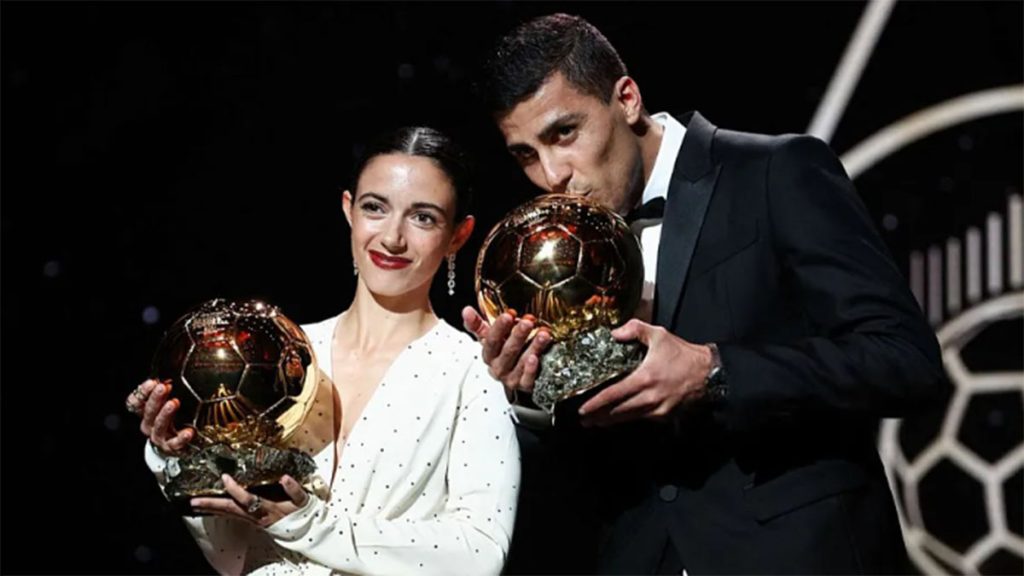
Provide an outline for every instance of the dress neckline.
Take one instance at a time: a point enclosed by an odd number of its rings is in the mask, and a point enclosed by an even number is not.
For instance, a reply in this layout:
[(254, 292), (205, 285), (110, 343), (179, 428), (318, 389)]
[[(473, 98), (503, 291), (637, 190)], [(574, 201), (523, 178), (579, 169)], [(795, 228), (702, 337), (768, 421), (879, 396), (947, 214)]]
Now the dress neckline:
[(358, 420), (354, 423), (342, 445), (342, 457), (338, 456), (338, 445), (340, 434), (339, 417), (334, 396), (338, 393), (334, 381), (333, 369), (334, 365), (335, 336), (342, 314), (338, 314), (331, 326), (329, 350), (328, 379), (331, 383), (332, 439), (330, 444), (332, 467), (330, 487), (332, 489), (345, 454), (347, 453), (349, 444), (373, 407), (379, 404), (379, 399), (383, 385), (387, 382), (395, 369), (408, 353), (412, 351), (447, 324), (442, 318), (438, 318), (432, 327), (421, 335), (412, 340), (408, 345), (397, 354), (374, 387), (362, 411)]

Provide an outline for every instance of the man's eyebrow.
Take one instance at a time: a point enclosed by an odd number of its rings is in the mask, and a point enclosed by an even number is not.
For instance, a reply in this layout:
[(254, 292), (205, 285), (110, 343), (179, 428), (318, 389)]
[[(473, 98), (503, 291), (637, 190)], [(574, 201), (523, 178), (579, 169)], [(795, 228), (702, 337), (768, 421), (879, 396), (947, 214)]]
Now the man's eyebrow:
[(554, 119), (546, 125), (540, 132), (538, 136), (542, 141), (549, 141), (559, 129), (570, 124), (578, 123), (584, 119), (585, 114), (581, 112), (577, 112), (560, 116)]
[(512, 155), (517, 156), (528, 154), (532, 152), (533, 148), (530, 145), (519, 143), (507, 145), (507, 149)]

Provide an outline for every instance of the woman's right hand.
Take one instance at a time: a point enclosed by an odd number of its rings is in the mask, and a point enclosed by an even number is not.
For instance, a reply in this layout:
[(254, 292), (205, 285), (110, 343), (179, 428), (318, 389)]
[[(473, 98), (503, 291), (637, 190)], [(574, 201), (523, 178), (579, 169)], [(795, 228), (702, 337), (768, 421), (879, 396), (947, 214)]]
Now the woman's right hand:
[(141, 417), (140, 431), (147, 436), (152, 444), (161, 451), (167, 454), (181, 453), (192, 439), (195, 432), (189, 427), (176, 432), (173, 422), (173, 415), (180, 405), (178, 399), (169, 399), (171, 387), (169, 380), (161, 382), (151, 379), (145, 381), (132, 391), (126, 399), (126, 408)]

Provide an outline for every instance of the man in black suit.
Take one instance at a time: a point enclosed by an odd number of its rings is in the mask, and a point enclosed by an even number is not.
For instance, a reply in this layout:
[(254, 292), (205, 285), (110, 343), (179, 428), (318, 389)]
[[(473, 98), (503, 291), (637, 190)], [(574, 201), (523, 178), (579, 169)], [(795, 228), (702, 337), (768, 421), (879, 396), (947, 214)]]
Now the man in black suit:
[[(878, 418), (902, 415), (946, 386), (936, 340), (839, 162), (826, 144), (810, 136), (766, 136), (719, 129), (694, 111), (680, 117), (646, 113), (639, 89), (612, 46), (596, 28), (580, 18), (560, 14), (529, 21), (503, 37), (487, 67), (482, 86), (508, 148), (532, 182), (547, 192), (585, 194), (624, 215), (663, 199), (663, 218), (647, 218), (639, 233), (648, 265), (649, 318), (631, 320), (613, 333), (620, 340), (640, 340), (649, 350), (637, 371), (597, 393), (577, 409), (584, 428), (555, 432), (550, 439), (572, 479), (562, 479), (605, 523), (595, 570), (619, 573), (892, 573), (905, 570), (905, 551), (892, 498), (873, 440)], [(463, 320), (481, 341), (492, 374), (512, 390), (530, 390), (547, 336), (525, 341), (534, 323), (503, 314), (490, 326), (470, 307)]]

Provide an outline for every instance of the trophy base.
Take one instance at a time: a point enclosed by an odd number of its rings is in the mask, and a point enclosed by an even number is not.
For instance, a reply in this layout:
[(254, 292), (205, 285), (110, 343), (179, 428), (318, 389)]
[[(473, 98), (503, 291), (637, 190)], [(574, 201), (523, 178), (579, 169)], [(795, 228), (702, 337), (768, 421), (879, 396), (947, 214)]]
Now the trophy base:
[(541, 357), (540, 370), (535, 382), (532, 397), (535, 404), (549, 414), (554, 414), (556, 404), (618, 378), (632, 371), (642, 360), (647, 350), (638, 342), (620, 342), (614, 339), (609, 328), (603, 326), (592, 330), (579, 333), (568, 339), (557, 342)]
[(165, 493), (174, 506), (183, 510), (191, 511), (190, 500), (195, 497), (227, 497), (221, 477), (226, 473), (247, 490), (269, 500), (280, 501), (289, 499), (278, 481), (287, 473), (303, 485), (315, 473), (316, 465), (309, 455), (294, 449), (284, 449), (256, 443), (244, 443), (236, 446), (217, 444), (205, 447), (184, 457), (168, 459), (166, 473), (170, 479), (165, 489)]

